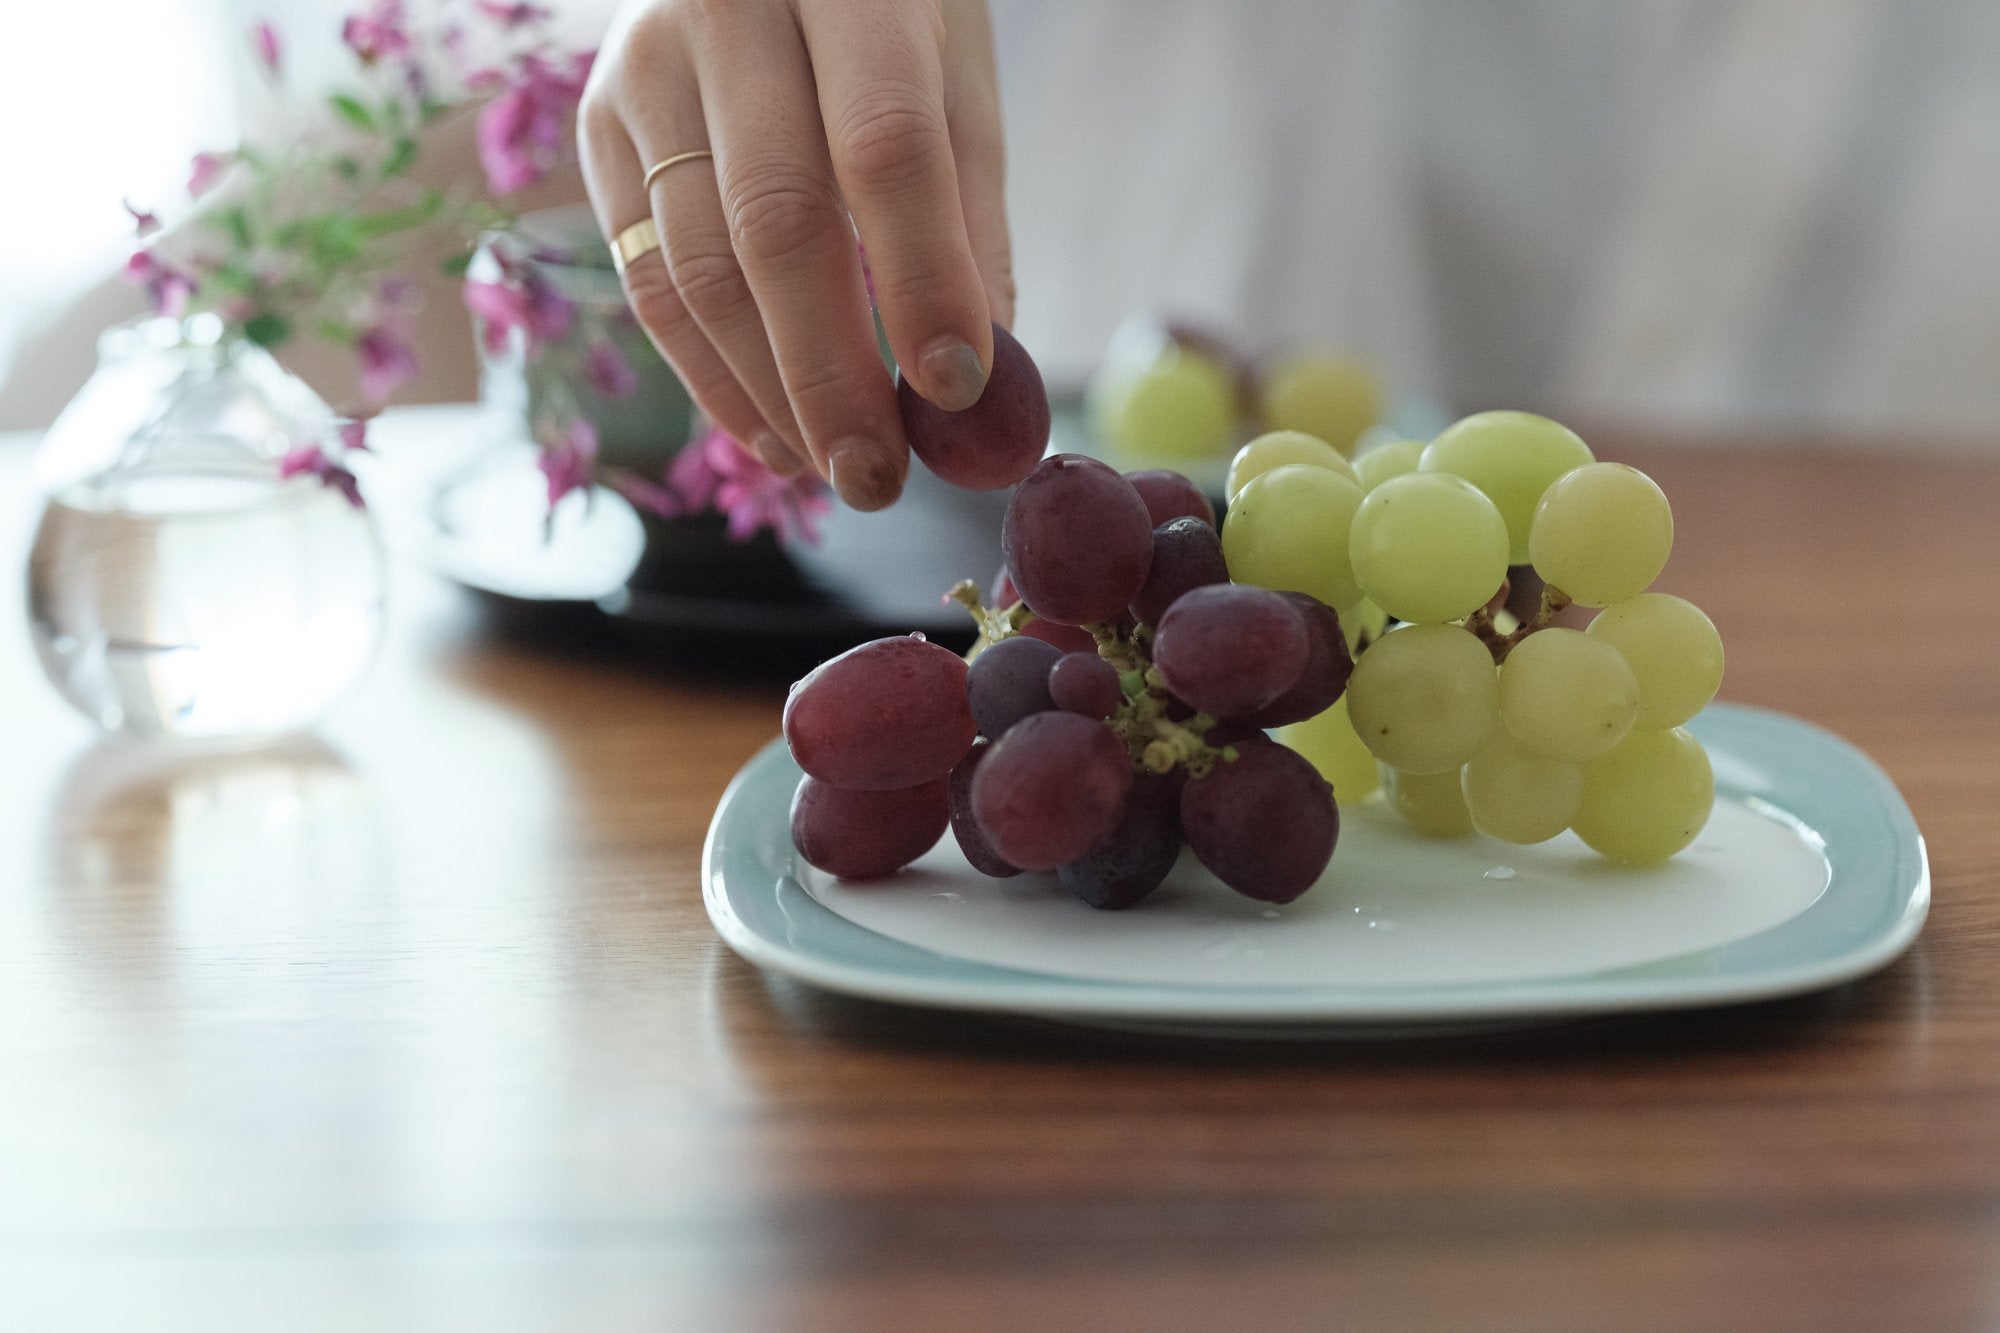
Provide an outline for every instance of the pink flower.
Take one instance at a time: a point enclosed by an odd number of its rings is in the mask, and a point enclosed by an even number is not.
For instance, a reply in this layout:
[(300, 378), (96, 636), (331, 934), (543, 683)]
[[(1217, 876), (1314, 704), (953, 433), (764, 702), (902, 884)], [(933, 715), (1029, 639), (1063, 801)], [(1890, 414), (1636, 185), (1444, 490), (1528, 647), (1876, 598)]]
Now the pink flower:
[(364, 399), (373, 404), (380, 404), (417, 373), (418, 365), (412, 346), (400, 330), (385, 321), (363, 330), (356, 342), (356, 348), (361, 360), (359, 386)]
[(406, 16), (402, 0), (376, 0), (367, 10), (347, 17), (342, 26), (342, 40), (366, 66), (382, 60), (407, 55), (412, 49), (411, 39), (405, 26)]
[(293, 447), (279, 462), (280, 477), (287, 479), (299, 476), (310, 476), (338, 491), (357, 510), (365, 507), (356, 477), (350, 470), (327, 455), (318, 443), (306, 443)]
[(192, 159), (187, 187), (190, 195), (196, 199), (207, 193), (233, 162), (233, 154), (217, 152), (200, 152)]
[(599, 441), (594, 425), (586, 419), (576, 418), (563, 423), (545, 419), (536, 436), (543, 449), (537, 464), (547, 480), (548, 502), (552, 509), (564, 496), (590, 486), (599, 450)]
[(253, 27), (251, 33), (252, 46), (260, 65), (268, 76), (274, 80), (282, 77), (282, 50), (278, 30), (267, 20), (259, 20)]
[(371, 452), (367, 439), (368, 421), (364, 419), (343, 420), (338, 427), (338, 433), (344, 450), (348, 451)]
[[(505, 83), (505, 90), (481, 109), (476, 130), (480, 156), (491, 190), (498, 195), (512, 194), (542, 179), (566, 154), (570, 140), (568, 121), (581, 94), (591, 61), (590, 53), (572, 57), (567, 71), (532, 52), (523, 58), (515, 78)], [(473, 86), (491, 86), (490, 72), (473, 76)]]
[(512, 331), (519, 329), (524, 336), (527, 355), (534, 356), (542, 346), (566, 336), (574, 322), (575, 306), (530, 266), (504, 263), (502, 282), (468, 281), (464, 284), (464, 300), (469, 310), (481, 321), (481, 338), (489, 354), (498, 355), (505, 351)]
[(749, 451), (719, 428), (712, 428), (681, 451), (666, 474), (667, 489), (677, 503), (677, 512), (664, 515), (673, 518), (712, 508), (725, 514), (730, 539), (743, 542), (764, 528), (772, 529), (780, 541), (818, 543), (818, 521), (833, 510), (823, 482), (806, 473), (785, 479), (773, 473)]
[(157, 315), (177, 318), (184, 314), (198, 286), (190, 275), (159, 260), (151, 250), (141, 249), (132, 255), (123, 271), (125, 281), (145, 288), (152, 311)]
[(529, 3), (499, 3), (494, 0), (478, 0), (477, 9), (506, 28), (511, 30), (541, 22), (552, 16), (552, 10)]
[(609, 398), (620, 399), (628, 397), (638, 389), (638, 377), (616, 344), (606, 338), (599, 338), (592, 341), (586, 353), (586, 376), (589, 383), (599, 394)]
[(122, 205), (134, 221), (135, 235), (142, 239), (151, 235), (161, 229), (162, 224), (158, 216), (149, 209), (141, 209), (126, 198)]
[(372, 318), (356, 338), (356, 349), (361, 361), (359, 384), (362, 395), (371, 405), (379, 405), (417, 373), (418, 364), (409, 331), (416, 292), (415, 284), (405, 275), (389, 274), (377, 282)]

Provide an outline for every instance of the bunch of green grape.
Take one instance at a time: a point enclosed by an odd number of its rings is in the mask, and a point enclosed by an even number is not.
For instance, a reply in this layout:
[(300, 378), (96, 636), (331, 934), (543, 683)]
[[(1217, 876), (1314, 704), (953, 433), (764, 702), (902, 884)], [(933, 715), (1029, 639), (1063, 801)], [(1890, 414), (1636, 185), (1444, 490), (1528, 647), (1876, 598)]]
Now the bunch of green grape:
[[(1347, 693), (1336, 706), (1279, 734), (1318, 766), (1344, 802), (1366, 797), (1385, 781), (1392, 804), (1418, 829), (1445, 837), (1477, 831), (1517, 845), (1542, 842), (1570, 829), (1608, 859), (1639, 865), (1662, 862), (1693, 842), (1713, 808), (1713, 775), (1705, 750), (1683, 726), (1715, 696), (1724, 667), (1721, 640), (1706, 614), (1682, 598), (1648, 591), (1668, 560), (1674, 529), (1668, 499), (1651, 479), (1627, 465), (1598, 461), (1576, 433), (1528, 412), (1495, 411), (1464, 418), (1430, 442), (1384, 441), (1354, 458), (1296, 432), (1275, 433), (1244, 445), (1231, 469), (1222, 545), (1236, 580), (1310, 594), (1338, 610), (1358, 659)], [(1599, 610), (1582, 631), (1549, 623), (1571, 605)], [(1520, 596), (1540, 584), (1539, 603)]]

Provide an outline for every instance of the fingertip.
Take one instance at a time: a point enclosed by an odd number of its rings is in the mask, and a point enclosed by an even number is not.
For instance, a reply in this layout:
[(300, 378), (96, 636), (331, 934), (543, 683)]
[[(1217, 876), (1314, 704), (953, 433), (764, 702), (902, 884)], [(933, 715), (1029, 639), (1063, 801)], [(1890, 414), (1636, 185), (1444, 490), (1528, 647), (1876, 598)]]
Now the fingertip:
[(952, 412), (967, 410), (978, 402), (983, 393), (990, 374), (990, 365), (982, 362), (979, 352), (967, 342), (954, 337), (936, 339), (924, 349), (918, 360), (918, 386), (926, 399), (942, 410)]
[(897, 467), (878, 444), (869, 440), (855, 439), (839, 443), (828, 453), (828, 478), (835, 491), (850, 508), (865, 512), (879, 510), (893, 503), (901, 495), (904, 479), (904, 469)]

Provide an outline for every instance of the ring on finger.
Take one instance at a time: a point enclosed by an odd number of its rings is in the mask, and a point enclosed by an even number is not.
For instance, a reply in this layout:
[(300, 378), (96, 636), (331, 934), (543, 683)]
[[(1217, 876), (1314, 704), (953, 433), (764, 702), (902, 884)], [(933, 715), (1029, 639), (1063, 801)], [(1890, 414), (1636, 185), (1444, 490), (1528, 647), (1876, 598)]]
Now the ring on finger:
[(644, 190), (650, 193), (652, 187), (659, 177), (674, 166), (691, 161), (714, 158), (713, 150), (705, 149), (695, 149), (672, 155), (652, 165), (646, 172), (642, 183)]
[(648, 216), (620, 230), (613, 239), (610, 248), (614, 268), (621, 278), (633, 262), (645, 255), (659, 251), (663, 245), (654, 219)]

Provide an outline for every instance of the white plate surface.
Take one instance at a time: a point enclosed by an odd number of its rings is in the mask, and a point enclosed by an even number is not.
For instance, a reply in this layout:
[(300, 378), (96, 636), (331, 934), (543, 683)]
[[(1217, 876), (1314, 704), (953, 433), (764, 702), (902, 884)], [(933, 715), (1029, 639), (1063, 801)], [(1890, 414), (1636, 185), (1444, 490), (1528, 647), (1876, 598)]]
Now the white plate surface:
[(1440, 841), (1413, 834), (1377, 803), (1344, 810), (1340, 845), (1324, 879), (1297, 902), (1280, 908), (1231, 894), (1187, 855), (1157, 893), (1126, 912), (1098, 912), (1069, 897), (1049, 874), (991, 881), (969, 868), (950, 837), (915, 865), (885, 882), (844, 884), (796, 861), (785, 821), (797, 770), (777, 741), (749, 764), (720, 803), (705, 852), (706, 904), (731, 947), (760, 965), (838, 990), (888, 1000), (1179, 1031), (1314, 1036), (1721, 1003), (1787, 994), (1834, 984), (1882, 966), (1909, 945), (1928, 908), (1928, 874), (1921, 839), (1895, 788), (1865, 756), (1826, 732), (1775, 713), (1718, 704), (1693, 724), (1714, 758), (1720, 800), (1697, 844), (1663, 868), (1635, 872), (1605, 863), (1570, 836), (1523, 849), (1479, 837)]

